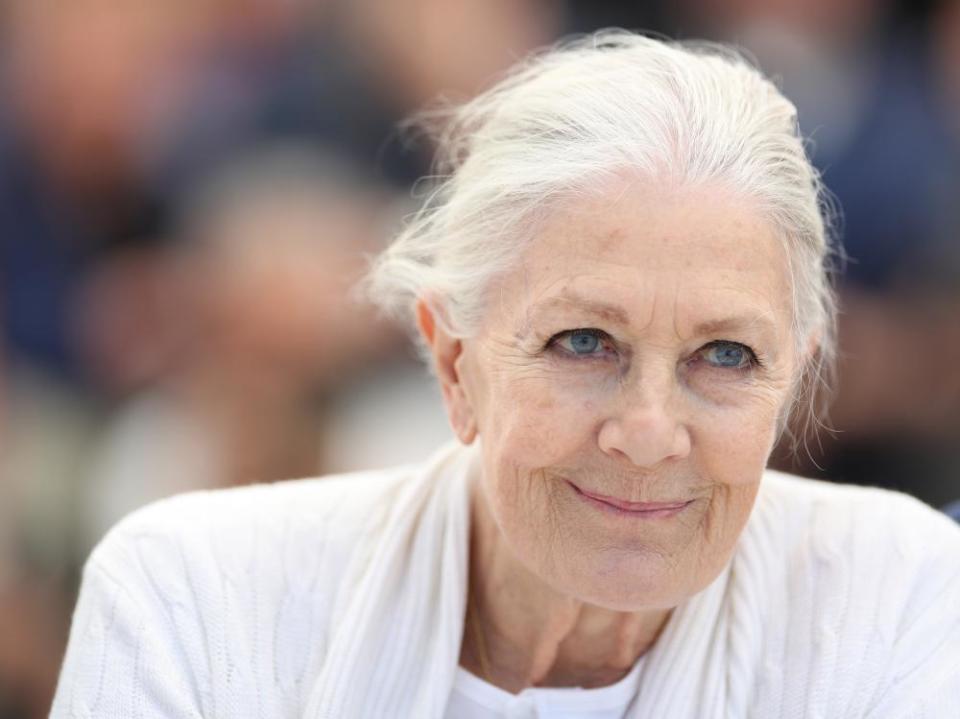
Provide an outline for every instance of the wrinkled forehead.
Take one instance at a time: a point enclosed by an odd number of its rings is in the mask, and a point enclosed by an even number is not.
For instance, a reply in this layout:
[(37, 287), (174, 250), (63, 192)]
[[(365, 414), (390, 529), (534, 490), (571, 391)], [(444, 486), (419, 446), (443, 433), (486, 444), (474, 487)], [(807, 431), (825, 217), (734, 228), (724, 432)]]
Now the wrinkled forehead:
[(793, 305), (790, 274), (785, 244), (755, 204), (716, 187), (662, 188), (647, 184), (629, 184), (615, 192), (597, 193), (559, 204), (539, 222), (515, 269), (499, 283), (500, 312), (504, 320), (526, 324), (549, 314), (588, 312), (604, 320), (625, 325), (648, 326), (664, 318), (680, 329), (736, 321), (762, 324), (779, 337), (787, 338), (792, 322)]

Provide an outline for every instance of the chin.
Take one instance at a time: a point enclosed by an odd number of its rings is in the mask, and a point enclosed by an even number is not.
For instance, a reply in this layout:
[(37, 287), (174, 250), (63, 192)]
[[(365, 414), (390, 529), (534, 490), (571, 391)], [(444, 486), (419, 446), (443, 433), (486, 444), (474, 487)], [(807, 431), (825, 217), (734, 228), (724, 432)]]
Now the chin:
[(677, 563), (662, 555), (652, 554), (647, 550), (642, 557), (634, 553), (624, 558), (622, 551), (607, 551), (615, 555), (597, 559), (590, 569), (582, 568), (568, 593), (596, 606), (616, 611), (635, 611), (649, 609), (668, 609), (678, 606), (707, 586), (714, 576), (699, 584), (693, 579), (698, 573), (685, 570), (683, 562)]

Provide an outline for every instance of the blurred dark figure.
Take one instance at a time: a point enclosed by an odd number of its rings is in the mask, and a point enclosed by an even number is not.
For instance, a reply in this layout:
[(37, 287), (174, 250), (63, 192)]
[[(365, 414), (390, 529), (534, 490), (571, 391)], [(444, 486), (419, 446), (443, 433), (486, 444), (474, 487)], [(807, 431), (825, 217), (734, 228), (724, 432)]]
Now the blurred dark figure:
[(950, 516), (957, 521), (960, 522), (960, 500), (951, 503), (944, 508), (945, 513)]
[(111, 332), (87, 333), (87, 328), (106, 328), (100, 320), (87, 314), (85, 296), (108, 261), (122, 255), (130, 269), (145, 277), (161, 212), (146, 188), (149, 161), (168, 114), (176, 108), (175, 87), (198, 40), (206, 3), (113, 2), (98, 0), (63, 3), (50, 0), (8, 0), (0, 10), (0, 88), (4, 93), (0, 112), (0, 343), (5, 347), (3, 419), (0, 446), (0, 702), (4, 716), (39, 717), (47, 713), (65, 638), (76, 566), (76, 507), (83, 488), (85, 458), (102, 417), (92, 365), (107, 352), (96, 343), (107, 336), (113, 349), (123, 344), (133, 362), (111, 359), (112, 365), (125, 371), (109, 378), (118, 389), (152, 371), (140, 347), (149, 347), (148, 321), (139, 282), (101, 283), (99, 291), (127, 336), (121, 344)]
[(317, 34), (302, 37), (291, 55), (288, 70), (271, 88), (253, 122), (258, 132), (270, 136), (306, 138), (347, 151), (357, 166), (404, 190), (429, 170), (432, 151), (426, 141), (398, 131), (398, 125), (412, 113), (443, 97), (465, 99), (485, 88), (512, 64), (533, 49), (554, 40), (562, 30), (565, 4), (560, 0), (393, 0), (328, 0)]
[(813, 138), (813, 157), (842, 208), (842, 238), (850, 259), (842, 280), (841, 360), (838, 395), (831, 418), (839, 433), (823, 438), (824, 456), (800, 457), (801, 469), (841, 480), (899, 488), (938, 506), (960, 495), (960, 216), (956, 199), (960, 194), (960, 50), (960, 14), (957, 2), (943, 3), (925, 25), (890, 24), (896, 8), (883, 0), (734, 0), (685, 2), (684, 8), (691, 32), (737, 41), (753, 51), (766, 71), (781, 75), (786, 93), (797, 102), (801, 127)]
[(384, 233), (385, 199), (342, 164), (299, 145), (266, 148), (233, 162), (188, 197), (177, 245), (165, 258), (166, 331), (174, 351), (168, 372), (155, 386), (139, 394), (115, 414), (96, 459), (86, 503), (91, 542), (126, 513), (146, 503), (177, 492), (317, 474), (323, 469), (322, 436), (327, 398), (390, 347), (397, 336), (349, 296), (350, 286), (364, 269), (363, 253), (374, 249)]
[(39, 580), (26, 569), (20, 551), (20, 537), (17, 530), (20, 526), (18, 487), (7, 480), (5, 472), (10, 446), (11, 417), (6, 363), (3, 344), (0, 339), (0, 719), (16, 719), (45, 716), (48, 711), (67, 630), (68, 601), (55, 577)]
[[(58, 380), (115, 398), (152, 381), (166, 348), (155, 347), (151, 330), (157, 310), (154, 252), (165, 237), (171, 211), (184, 187), (219, 156), (187, 139), (197, 133), (215, 146), (219, 136), (243, 137), (248, 144), (258, 138), (245, 130), (249, 115), (261, 107), (268, 88), (282, 72), (295, 37), (313, 27), (302, 21), (323, 5), (296, 0), (204, 0), (157, 3), (150, 0), (80, 0), (72, 4), (46, 0), (11, 0), (4, 9), (0, 83), (6, 101), (0, 111), (0, 274), (9, 351), (18, 363), (28, 363)], [(224, 119), (211, 133), (197, 132), (208, 116)], [(185, 148), (193, 160), (187, 168), (176, 159)]]
[(5, 9), (1, 79), (5, 101), (0, 111), (0, 285), (4, 293), (4, 325), (10, 354), (19, 362), (28, 362), (68, 381), (87, 382), (84, 338), (76, 329), (79, 291), (96, 267), (112, 253), (147, 248), (155, 234), (159, 209), (145, 190), (146, 170), (167, 116), (175, 110), (175, 88), (196, 43), (204, 3), (152, 3), (145, 0), (117, 3), (101, 0), (60, 3), (47, 0), (11, 0)]

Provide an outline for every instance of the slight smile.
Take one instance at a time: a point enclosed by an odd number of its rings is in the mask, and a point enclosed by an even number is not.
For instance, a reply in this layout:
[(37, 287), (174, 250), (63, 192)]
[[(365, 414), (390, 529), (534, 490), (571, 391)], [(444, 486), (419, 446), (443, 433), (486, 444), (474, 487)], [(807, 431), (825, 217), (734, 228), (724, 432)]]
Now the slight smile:
[(571, 482), (567, 481), (570, 486), (581, 499), (600, 510), (612, 513), (640, 518), (654, 519), (674, 517), (695, 501), (687, 500), (664, 502), (633, 502), (583, 490)]

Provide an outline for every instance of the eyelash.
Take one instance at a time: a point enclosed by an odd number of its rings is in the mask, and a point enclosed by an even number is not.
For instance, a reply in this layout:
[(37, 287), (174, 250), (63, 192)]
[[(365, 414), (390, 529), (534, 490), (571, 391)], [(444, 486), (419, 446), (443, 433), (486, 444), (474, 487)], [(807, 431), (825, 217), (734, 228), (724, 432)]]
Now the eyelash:
[[(565, 358), (578, 361), (604, 359), (604, 355), (590, 354), (578, 355), (558, 345), (561, 340), (575, 334), (582, 334), (596, 337), (598, 341), (613, 344), (613, 339), (608, 333), (596, 328), (577, 328), (559, 332), (550, 337), (544, 346), (544, 351), (555, 351)], [(742, 367), (731, 367), (727, 368), (711, 365), (711, 369), (729, 369), (742, 372), (764, 367), (764, 362), (758, 353), (751, 347), (743, 343), (730, 340), (712, 340), (701, 347), (694, 353), (694, 358), (700, 357), (704, 351), (714, 347), (723, 346), (733, 346), (744, 349), (748, 358), (747, 364)]]

